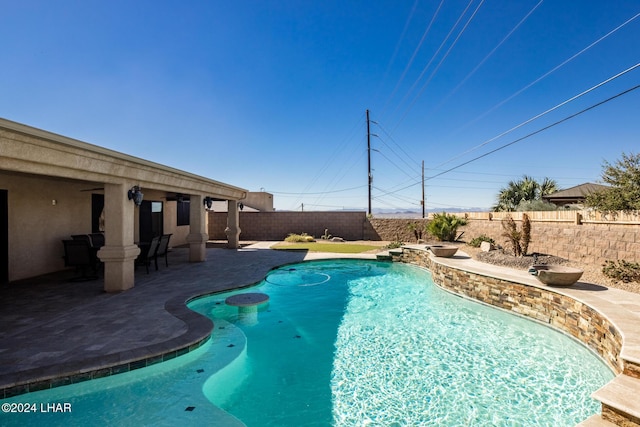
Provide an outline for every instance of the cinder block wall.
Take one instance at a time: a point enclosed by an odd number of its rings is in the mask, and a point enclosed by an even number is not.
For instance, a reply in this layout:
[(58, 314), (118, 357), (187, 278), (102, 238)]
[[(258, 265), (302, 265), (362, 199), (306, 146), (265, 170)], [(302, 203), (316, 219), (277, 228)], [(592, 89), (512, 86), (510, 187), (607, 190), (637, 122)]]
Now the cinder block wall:
[[(292, 233), (300, 234), (306, 233), (320, 239), (327, 228), (330, 235), (340, 237), (349, 240), (379, 240), (368, 223), (365, 212), (279, 212), (240, 212), (239, 219), (239, 224), (241, 231), (240, 240), (282, 240)], [(216, 240), (227, 239), (224, 231), (226, 227), (227, 216), (226, 212), (210, 212), (209, 217), (209, 238)]]
[[(578, 224), (566, 222), (535, 221), (531, 220), (531, 241), (528, 253), (537, 252), (559, 256), (564, 258), (589, 264), (602, 265), (605, 260), (625, 260), (631, 262), (640, 262), (640, 225), (612, 223), (606, 224), (596, 224), (588, 223)], [(461, 228), (465, 233), (462, 240), (468, 241), (482, 234), (492, 238), (507, 248), (507, 240), (502, 236), (503, 230), (500, 220), (479, 220), (469, 219), (468, 225)], [(521, 229), (521, 221), (516, 220), (517, 227)]]
[[(403, 219), (367, 218), (365, 212), (274, 212), (240, 212), (241, 240), (282, 240), (290, 233), (306, 233), (318, 238), (324, 234), (326, 228), (332, 236), (338, 236), (348, 240), (366, 240), (401, 241), (405, 243), (415, 243), (415, 237), (409, 228), (409, 224), (413, 223), (421, 229), (425, 225), (426, 219)], [(640, 224), (604, 223), (587, 223), (577, 224), (571, 221), (531, 220), (531, 232), (532, 238), (528, 253), (536, 252), (558, 256), (571, 260), (599, 266), (607, 260), (625, 260), (631, 262), (640, 262)], [(461, 239), (466, 242), (483, 234), (492, 238), (498, 243), (507, 247), (507, 240), (502, 236), (503, 232), (500, 219), (478, 219), (468, 218), (468, 225), (460, 228), (460, 232), (465, 231)], [(210, 212), (209, 217), (209, 238), (216, 240), (224, 240), (227, 217), (226, 212)], [(517, 227), (521, 228), (521, 220), (516, 220)], [(430, 240), (425, 234), (425, 239)]]

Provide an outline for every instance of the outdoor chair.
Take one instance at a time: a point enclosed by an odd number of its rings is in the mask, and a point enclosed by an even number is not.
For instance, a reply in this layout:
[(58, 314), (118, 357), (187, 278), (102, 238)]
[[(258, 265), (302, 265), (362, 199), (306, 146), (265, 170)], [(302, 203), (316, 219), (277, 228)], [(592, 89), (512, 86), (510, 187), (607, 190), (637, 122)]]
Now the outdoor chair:
[[(64, 254), (65, 267), (75, 267), (81, 274), (80, 276), (72, 278), (71, 281), (84, 281), (95, 280), (98, 278), (96, 273), (99, 265), (95, 252), (86, 240), (63, 240), (65, 255)], [(89, 275), (87, 270), (91, 270), (93, 274)]]
[(158, 257), (165, 257), (165, 264), (168, 268), (168, 249), (169, 241), (172, 235), (173, 234), (166, 234), (161, 236), (156, 254), (154, 258), (156, 270), (158, 270)]
[(147, 273), (149, 275), (149, 267), (151, 260), (155, 260), (160, 240), (160, 236), (157, 236), (152, 238), (151, 242), (147, 244), (141, 243), (139, 246), (141, 251), (136, 260), (135, 265), (145, 265)]

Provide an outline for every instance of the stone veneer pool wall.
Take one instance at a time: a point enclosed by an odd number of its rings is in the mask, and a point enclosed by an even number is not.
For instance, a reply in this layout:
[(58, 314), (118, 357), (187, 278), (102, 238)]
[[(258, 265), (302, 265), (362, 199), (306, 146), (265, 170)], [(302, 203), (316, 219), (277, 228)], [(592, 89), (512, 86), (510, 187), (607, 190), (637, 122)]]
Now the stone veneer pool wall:
[(615, 326), (603, 315), (585, 304), (567, 296), (548, 290), (453, 268), (433, 261), (426, 250), (403, 248), (401, 253), (397, 251), (391, 251), (392, 261), (409, 263), (428, 268), (432, 273), (434, 282), (441, 287), (458, 294), (540, 321), (560, 330), (576, 338), (598, 354), (616, 374), (624, 373), (640, 379), (640, 367), (627, 363), (620, 359), (620, 353), (622, 346), (622, 336)]

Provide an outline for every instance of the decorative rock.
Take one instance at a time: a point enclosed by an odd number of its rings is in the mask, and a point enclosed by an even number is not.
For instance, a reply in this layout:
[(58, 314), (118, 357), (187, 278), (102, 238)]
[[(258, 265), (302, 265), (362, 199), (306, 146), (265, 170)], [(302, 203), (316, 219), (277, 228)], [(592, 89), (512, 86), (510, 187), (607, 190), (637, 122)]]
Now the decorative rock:
[(331, 241), (336, 242), (344, 242), (344, 239), (340, 237), (333, 237), (331, 240)]
[(480, 245), (480, 249), (484, 252), (488, 252), (494, 250), (495, 250), (495, 246), (491, 242), (483, 241)]

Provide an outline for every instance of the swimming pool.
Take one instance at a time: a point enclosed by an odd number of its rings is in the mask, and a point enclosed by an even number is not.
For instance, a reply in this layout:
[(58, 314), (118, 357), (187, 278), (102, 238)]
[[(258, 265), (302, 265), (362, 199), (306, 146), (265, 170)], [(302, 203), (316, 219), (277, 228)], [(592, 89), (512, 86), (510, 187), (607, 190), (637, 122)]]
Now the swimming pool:
[[(598, 357), (569, 337), (534, 322), (453, 295), (434, 286), (428, 271), (409, 265), (345, 260), (302, 263), (273, 270), (258, 287), (197, 299), (189, 307), (214, 319), (215, 329), (211, 342), (186, 356), (139, 371), (14, 398), (11, 402), (71, 402), (73, 413), (0, 414), (0, 424), (31, 425), (95, 424), (97, 420), (122, 425), (160, 425), (165, 424), (212, 425), (240, 425), (238, 418), (248, 426), (325, 425), (534, 425), (571, 426), (599, 411), (599, 405), (588, 396), (614, 376)], [(254, 313), (224, 304), (227, 296), (248, 292), (267, 293), (271, 299)]]

